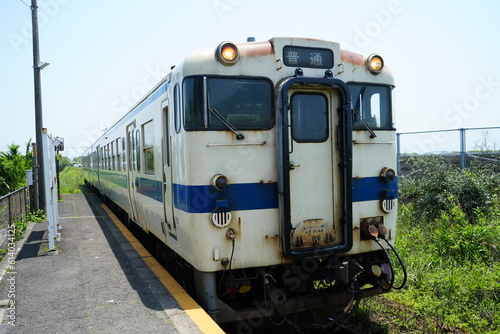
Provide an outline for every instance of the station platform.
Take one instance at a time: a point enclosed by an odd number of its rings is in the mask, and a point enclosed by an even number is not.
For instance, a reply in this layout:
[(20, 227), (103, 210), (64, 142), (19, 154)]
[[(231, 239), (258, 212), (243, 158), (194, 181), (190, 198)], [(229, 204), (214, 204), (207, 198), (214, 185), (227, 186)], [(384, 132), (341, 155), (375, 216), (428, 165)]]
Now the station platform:
[(118, 333), (122, 334), (135, 333), (224, 333), (220, 328), (174, 280), (109, 210), (95, 194), (64, 195), (64, 201), (59, 204), (59, 223), (61, 227), (61, 240), (56, 243), (56, 256), (48, 250), (47, 223), (30, 224), (22, 245), (16, 245), (20, 250), (15, 259), (7, 254), (1, 264), (3, 276), (0, 288), (0, 333)]

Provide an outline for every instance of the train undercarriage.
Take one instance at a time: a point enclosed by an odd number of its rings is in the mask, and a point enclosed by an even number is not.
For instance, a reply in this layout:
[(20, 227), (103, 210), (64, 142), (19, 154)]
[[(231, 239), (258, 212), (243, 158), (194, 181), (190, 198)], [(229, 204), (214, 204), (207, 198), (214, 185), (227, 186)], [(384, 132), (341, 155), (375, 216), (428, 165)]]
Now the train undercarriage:
[(209, 314), (218, 324), (227, 324), (238, 333), (252, 333), (258, 328), (274, 328), (279, 327), (291, 329), (299, 333), (329, 331), (337, 328), (357, 311), (360, 299), (389, 292), (394, 287), (393, 270), (385, 250), (350, 256), (340, 257), (310, 258), (299, 260), (292, 264), (266, 267), (238, 269), (230, 269), (228, 264), (224, 271), (206, 273), (197, 271), (160, 241), (156, 241), (156, 255), (162, 263)]
[(291, 264), (255, 268), (231, 269), (229, 262), (225, 269), (218, 272), (202, 272), (198, 271), (153, 235), (145, 233), (140, 227), (129, 220), (127, 214), (107, 198), (102, 199), (134, 233), (156, 258), (196, 301), (200, 304), (217, 323), (230, 327), (237, 333), (248, 333), (261, 332), (262, 328), (273, 328), (280, 327), (298, 333), (332, 332), (341, 327), (346, 320), (356, 312), (361, 299), (389, 292), (393, 288), (399, 289), (404, 283), (399, 287), (394, 287), (394, 272), (388, 252), (382, 247), (380, 251), (346, 256), (328, 256), (317, 258), (300, 259)]

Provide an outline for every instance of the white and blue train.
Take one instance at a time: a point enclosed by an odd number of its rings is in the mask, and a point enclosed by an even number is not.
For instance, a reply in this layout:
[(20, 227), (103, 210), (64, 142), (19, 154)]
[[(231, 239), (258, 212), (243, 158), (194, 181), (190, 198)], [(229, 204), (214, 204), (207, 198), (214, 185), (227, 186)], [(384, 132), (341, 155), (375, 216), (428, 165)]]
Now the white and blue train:
[(158, 255), (218, 323), (240, 321), (241, 327), (268, 323), (301, 326), (306, 323), (317, 329), (334, 327), (355, 309), (361, 298), (386, 292), (394, 287), (394, 269), (389, 256), (396, 234), (397, 197), (396, 152), (393, 100), (394, 79), (380, 55), (365, 56), (342, 50), (338, 43), (302, 38), (274, 38), (267, 41), (235, 44), (228, 42), (192, 53), (87, 150), (84, 156), (85, 181), (115, 204), (128, 221), (139, 226), (150, 236)]

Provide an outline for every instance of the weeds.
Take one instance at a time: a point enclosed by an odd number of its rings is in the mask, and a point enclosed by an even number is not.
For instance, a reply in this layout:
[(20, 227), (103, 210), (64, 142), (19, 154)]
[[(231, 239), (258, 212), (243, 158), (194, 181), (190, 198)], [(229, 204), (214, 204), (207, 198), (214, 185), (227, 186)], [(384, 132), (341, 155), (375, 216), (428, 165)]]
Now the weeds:
[[(448, 166), (438, 159), (420, 158), (413, 161), (412, 171), (401, 180), (400, 187), (401, 191), (396, 245), (406, 263), (408, 271), (408, 284), (405, 289), (391, 293), (386, 297), (409, 307), (427, 322), (425, 326), (429, 332), (445, 332), (445, 328), (455, 328), (454, 332), (485, 333), (500, 333), (500, 203), (499, 198), (500, 190), (498, 173), (490, 172), (461, 171)], [(396, 319), (400, 326), (394, 333), (406, 331), (408, 319)]]
[(84, 183), (82, 168), (78, 168), (68, 167), (63, 170), (59, 175), (60, 179), (60, 192), (66, 194), (72, 194), (81, 193), (81, 187)]
[(46, 216), (44, 211), (42, 210), (37, 210), (39, 211), (27, 213), (29, 214), (27, 216), (27, 221), (31, 222), (38, 223), (42, 222), (46, 220)]

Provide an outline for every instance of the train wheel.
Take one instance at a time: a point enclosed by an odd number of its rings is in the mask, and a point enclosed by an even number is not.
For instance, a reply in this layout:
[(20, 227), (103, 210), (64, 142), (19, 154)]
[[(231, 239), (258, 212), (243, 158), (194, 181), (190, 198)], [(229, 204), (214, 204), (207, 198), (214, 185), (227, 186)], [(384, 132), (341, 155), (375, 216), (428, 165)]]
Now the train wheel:
[(169, 261), (168, 260), (168, 253), (166, 247), (162, 242), (158, 240), (155, 245), (155, 254), (157, 259), (160, 263), (162, 266), (167, 267)]

